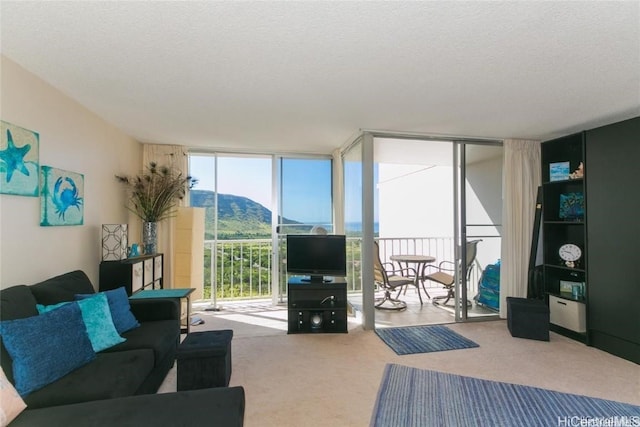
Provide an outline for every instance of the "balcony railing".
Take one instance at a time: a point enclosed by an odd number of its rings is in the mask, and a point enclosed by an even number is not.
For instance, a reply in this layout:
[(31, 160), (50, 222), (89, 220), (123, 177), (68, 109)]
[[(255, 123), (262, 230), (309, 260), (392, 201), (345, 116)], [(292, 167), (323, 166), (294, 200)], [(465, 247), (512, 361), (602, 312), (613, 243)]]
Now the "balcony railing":
[[(209, 301), (214, 290), (217, 300), (270, 298), (272, 294), (272, 239), (239, 239), (237, 240), (220, 240), (216, 242), (212, 240), (205, 241), (204, 299)], [(454, 260), (453, 238), (444, 237), (409, 237), (407, 238), (378, 238), (382, 262), (389, 262), (391, 256), (402, 254), (429, 255), (435, 257), (437, 263), (443, 260)], [(347, 238), (347, 280), (349, 292), (361, 292), (361, 238)], [(483, 268), (476, 261), (468, 285), (468, 297), (473, 297), (477, 291), (477, 284)], [(288, 276), (282, 264), (278, 281), (278, 300), (283, 302), (286, 298)], [(442, 288), (437, 283), (426, 281), (424, 285), (428, 288)], [(215, 270), (212, 254), (215, 247), (217, 251)], [(284, 237), (279, 245), (284, 254)]]

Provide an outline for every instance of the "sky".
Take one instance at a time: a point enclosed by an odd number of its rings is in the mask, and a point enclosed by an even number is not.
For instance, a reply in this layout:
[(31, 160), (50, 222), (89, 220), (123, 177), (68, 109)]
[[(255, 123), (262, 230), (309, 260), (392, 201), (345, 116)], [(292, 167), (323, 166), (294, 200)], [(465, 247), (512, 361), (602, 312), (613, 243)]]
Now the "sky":
[[(322, 224), (331, 223), (331, 161), (327, 159), (284, 159), (282, 163), (283, 188), (283, 213), (286, 218), (310, 224)], [(218, 193), (229, 194), (246, 197), (272, 210), (272, 158), (267, 156), (263, 157), (240, 156), (236, 157), (218, 156)], [(199, 181), (194, 189), (215, 191), (215, 157), (211, 155), (190, 155), (190, 174)]]

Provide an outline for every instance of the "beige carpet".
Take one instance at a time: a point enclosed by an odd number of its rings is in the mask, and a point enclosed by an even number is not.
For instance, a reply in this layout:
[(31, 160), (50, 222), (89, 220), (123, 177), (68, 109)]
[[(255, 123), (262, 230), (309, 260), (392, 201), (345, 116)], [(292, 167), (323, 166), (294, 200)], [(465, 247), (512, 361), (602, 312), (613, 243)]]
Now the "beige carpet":
[[(385, 364), (391, 362), (419, 368), (539, 387), (640, 405), (640, 366), (553, 333), (549, 343), (510, 337), (504, 321), (447, 325), (453, 330), (478, 343), (481, 347), (433, 353), (398, 356), (371, 331), (364, 331), (351, 317), (349, 334), (322, 334), (288, 335), (279, 327), (271, 328), (239, 323), (224, 316), (204, 315), (205, 323), (192, 330), (238, 328), (232, 343), (233, 369), (231, 385), (243, 385), (246, 393), (245, 426), (368, 426)], [(161, 387), (161, 392), (175, 391), (175, 366)], [(250, 336), (253, 328), (258, 336)]]

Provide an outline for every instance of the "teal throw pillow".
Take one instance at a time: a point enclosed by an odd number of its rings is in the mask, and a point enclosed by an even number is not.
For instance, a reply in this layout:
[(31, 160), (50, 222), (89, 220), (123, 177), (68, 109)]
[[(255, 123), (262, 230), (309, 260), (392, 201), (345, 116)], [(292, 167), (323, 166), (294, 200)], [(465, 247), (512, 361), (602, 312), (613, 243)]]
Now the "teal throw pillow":
[(0, 333), (3, 343), (13, 362), (13, 373), (16, 391), (23, 397), (57, 380), (72, 371), (86, 364), (96, 357), (87, 333), (78, 304), (72, 303), (53, 311), (36, 316), (20, 319), (0, 321)]
[(59, 308), (68, 304), (78, 304), (94, 351), (98, 352), (123, 342), (126, 340), (120, 336), (114, 326), (108, 304), (106, 295), (102, 294), (95, 294), (90, 298), (74, 302), (65, 302), (48, 306), (36, 305), (39, 313), (45, 313)]
[[(141, 326), (132, 313), (127, 293), (124, 287), (120, 287), (112, 290), (101, 292), (101, 294), (106, 294), (114, 325), (119, 334)], [(97, 294), (77, 294), (75, 296), (76, 300), (80, 300), (92, 297)]]

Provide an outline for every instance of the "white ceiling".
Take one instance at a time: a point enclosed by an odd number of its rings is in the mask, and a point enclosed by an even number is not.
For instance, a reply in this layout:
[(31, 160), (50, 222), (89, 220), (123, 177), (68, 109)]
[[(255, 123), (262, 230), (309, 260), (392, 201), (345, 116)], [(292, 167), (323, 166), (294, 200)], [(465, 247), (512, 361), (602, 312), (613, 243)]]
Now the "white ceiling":
[(360, 128), (474, 137), (546, 139), (640, 115), (640, 2), (542, 2), (534, 1), (512, 2), (183, 2), (0, 2), (1, 52), (141, 142), (172, 143), (215, 149), (310, 152), (327, 152), (347, 142)]

